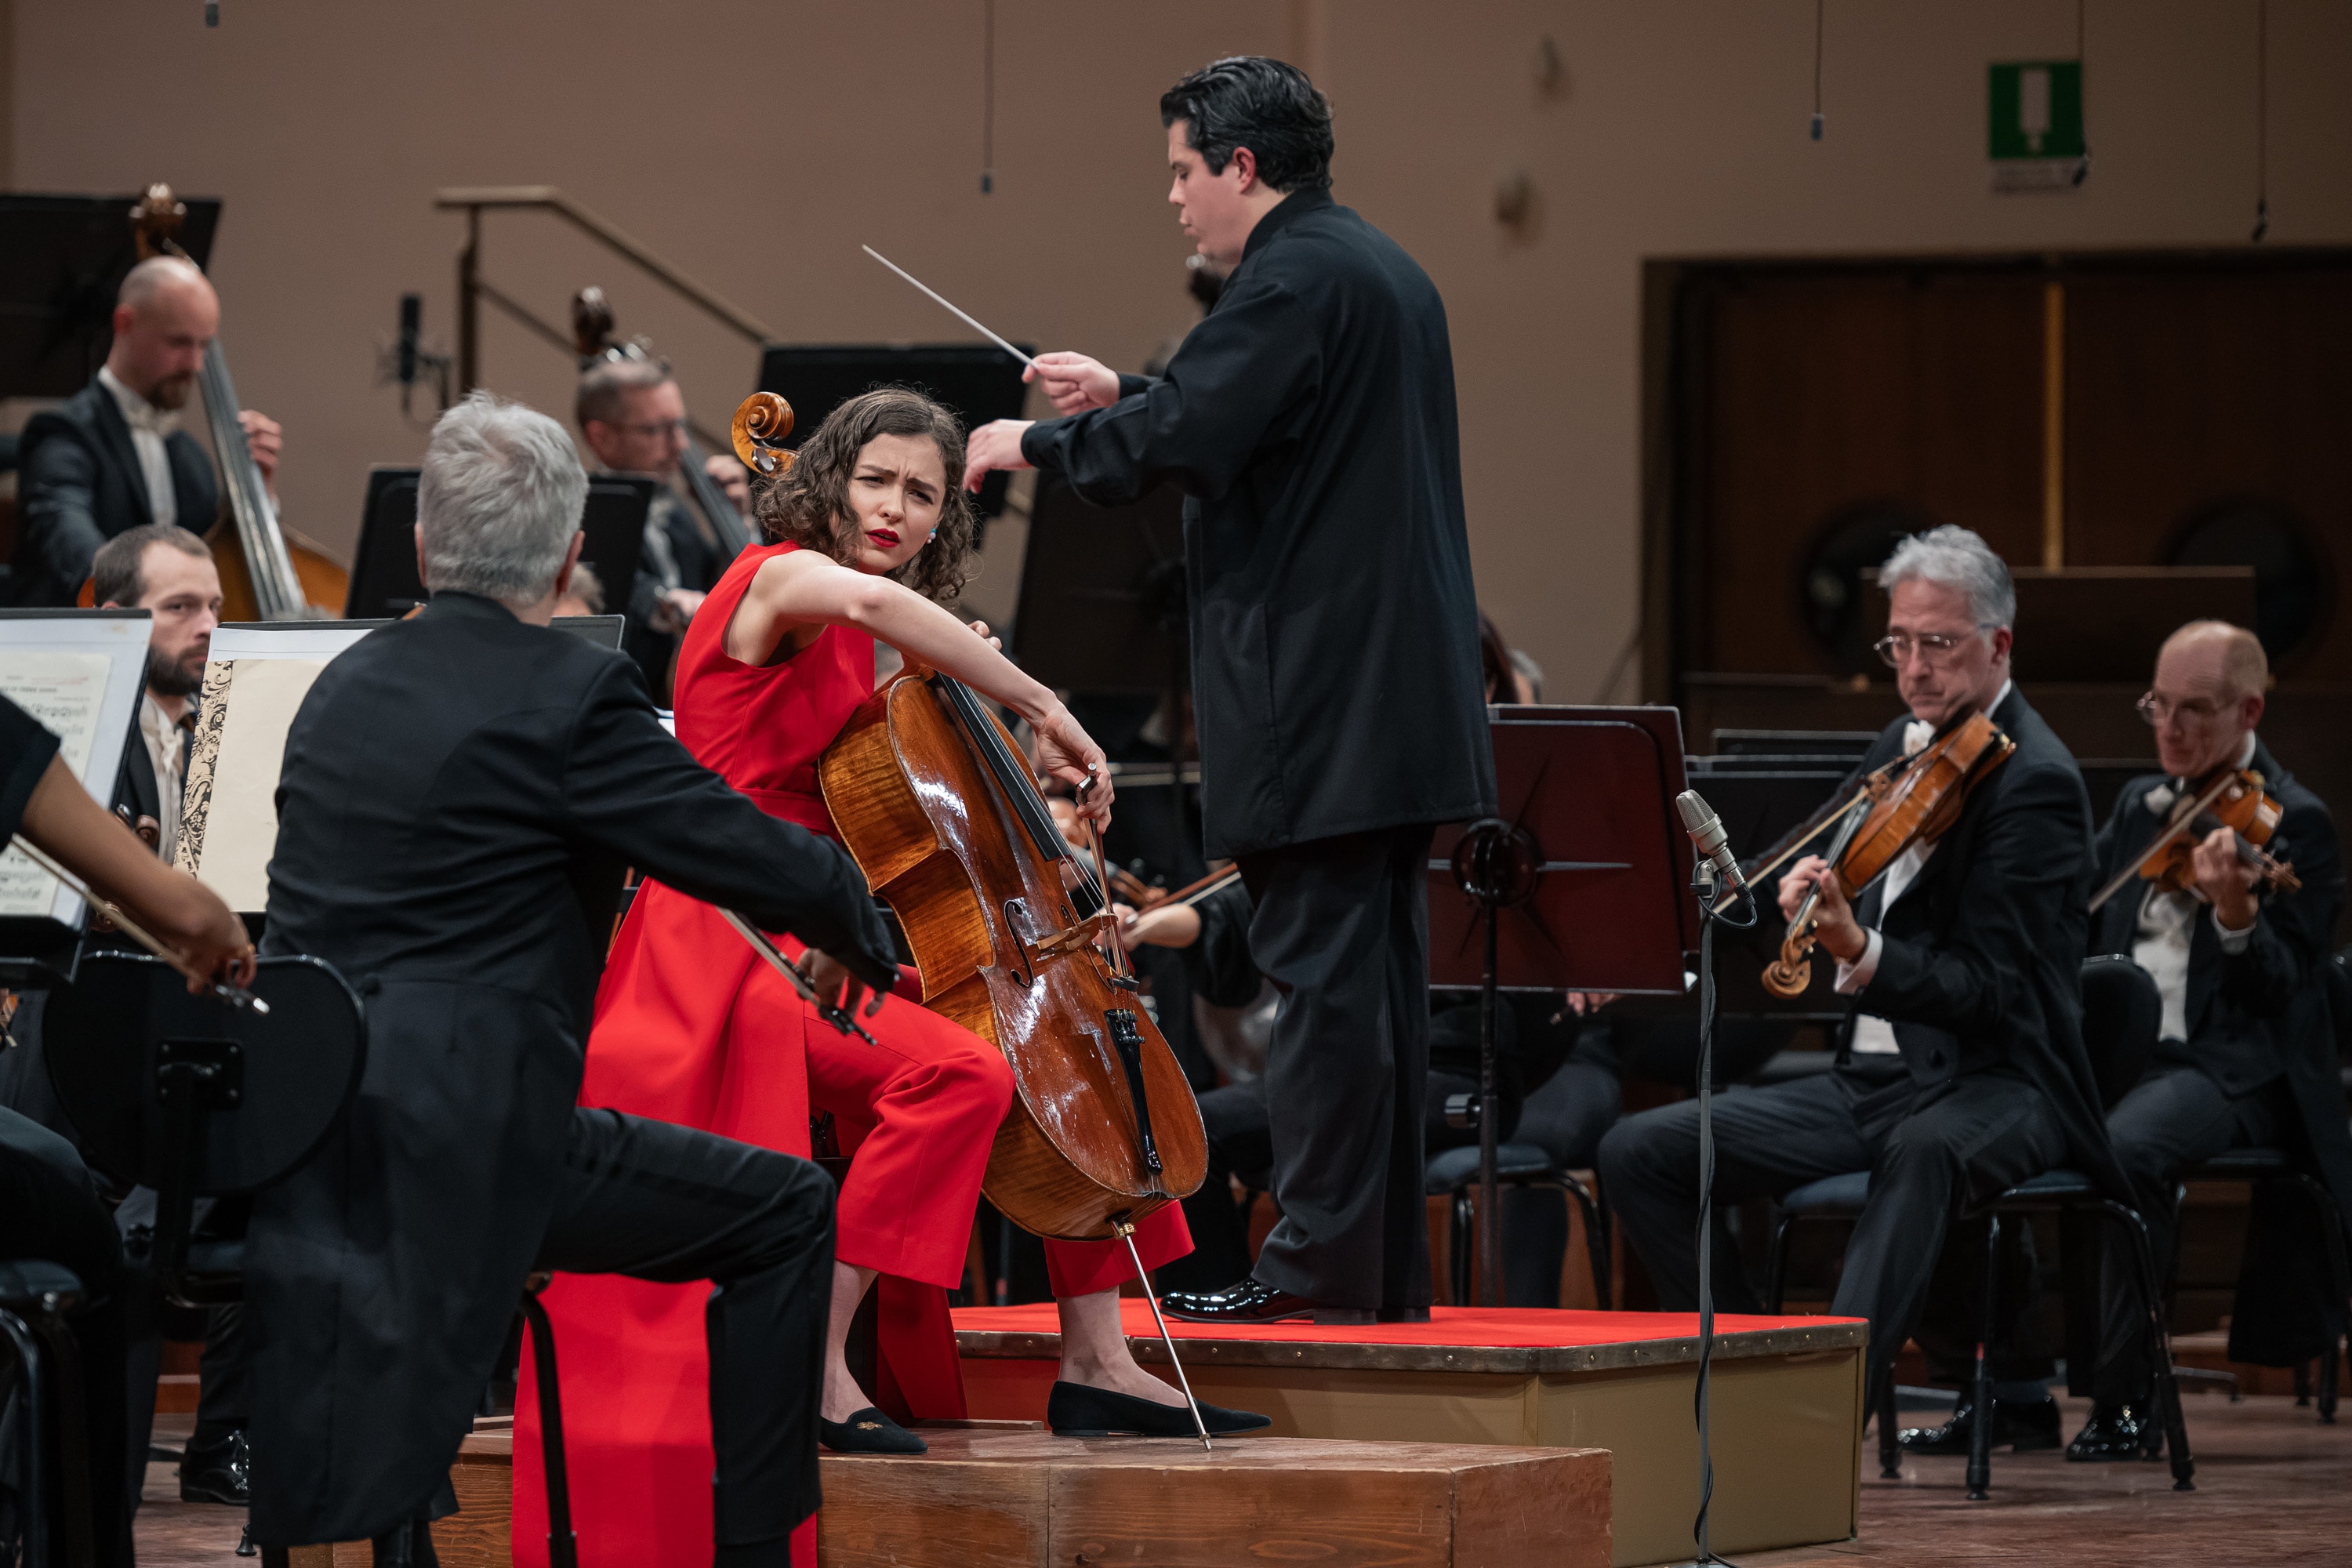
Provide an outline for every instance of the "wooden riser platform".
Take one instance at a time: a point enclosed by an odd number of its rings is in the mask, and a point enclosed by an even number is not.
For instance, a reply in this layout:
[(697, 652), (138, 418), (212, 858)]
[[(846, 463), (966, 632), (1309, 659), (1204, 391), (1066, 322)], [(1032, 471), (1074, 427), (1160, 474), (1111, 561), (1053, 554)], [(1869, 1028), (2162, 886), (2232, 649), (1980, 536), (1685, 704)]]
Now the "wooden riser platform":
[[(1207, 1454), (1193, 1441), (1054, 1438), (1036, 1423), (978, 1423), (922, 1428), (931, 1452), (920, 1458), (824, 1457), (818, 1559), (824, 1568), (1077, 1568), (1118, 1564), (1202, 1568), (1255, 1563), (1312, 1563), (1320, 1568), (1601, 1568), (1610, 1563), (1610, 1456), (1601, 1451), (1406, 1443), (1367, 1444), (1273, 1437), (1223, 1439)], [(454, 1472), (461, 1512), (436, 1527), (436, 1552), (446, 1568), (508, 1568), (511, 1434), (477, 1434)], [(362, 1544), (296, 1551), (293, 1568), (366, 1568), (370, 1549)], [(583, 1561), (597, 1563), (592, 1542), (583, 1542)]]
[[(1690, 1315), (1439, 1309), (1429, 1325), (1323, 1329), (1297, 1322), (1240, 1331), (1173, 1323), (1194, 1390), (1204, 1401), (1272, 1415), (1275, 1435), (1336, 1439), (1606, 1448), (1612, 1453), (1612, 1562), (1622, 1568), (1689, 1557), (1696, 1500), (1696, 1447), (1691, 1399), (1696, 1349)], [(1845, 1540), (1856, 1531), (1864, 1327), (1858, 1320), (1718, 1318), (1711, 1413), (1716, 1482), (1710, 1531), (1713, 1547), (1727, 1553)], [(974, 1417), (1031, 1416), (1043, 1408), (1059, 1352), (1052, 1306), (957, 1310), (968, 1402)], [(1167, 1364), (1143, 1302), (1127, 1302), (1127, 1327), (1140, 1362)]]

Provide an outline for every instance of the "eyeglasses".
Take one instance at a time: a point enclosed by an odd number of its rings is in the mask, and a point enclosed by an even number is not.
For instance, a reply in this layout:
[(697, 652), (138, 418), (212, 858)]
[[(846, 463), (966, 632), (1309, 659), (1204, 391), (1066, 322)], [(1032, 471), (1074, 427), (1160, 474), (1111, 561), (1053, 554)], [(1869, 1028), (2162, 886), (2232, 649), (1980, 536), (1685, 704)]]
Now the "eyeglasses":
[[(1962, 644), (1971, 634), (1953, 635), (1892, 633), (1872, 645), (1874, 650), (1887, 666), (1897, 668), (1916, 650), (1924, 661), (1936, 667), (1949, 663)], [(1992, 623), (1979, 623), (1976, 630), (1990, 629)]]
[(2199, 725), (2210, 721), (2224, 710), (2222, 704), (2210, 700), (2194, 699), (2177, 701), (2150, 691), (2142, 696), (2136, 704), (2137, 713), (2150, 727), (2162, 727), (2176, 717), (2191, 725)]

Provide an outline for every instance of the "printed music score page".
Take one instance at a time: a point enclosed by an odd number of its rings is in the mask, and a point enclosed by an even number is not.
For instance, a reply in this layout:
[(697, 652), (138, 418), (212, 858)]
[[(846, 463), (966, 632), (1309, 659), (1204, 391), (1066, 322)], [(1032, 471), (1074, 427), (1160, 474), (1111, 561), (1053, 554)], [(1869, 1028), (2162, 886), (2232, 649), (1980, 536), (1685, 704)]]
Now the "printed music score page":
[[(0, 690), (60, 738), (59, 757), (102, 806), (110, 804), (142, 687), (151, 620), (147, 611), (56, 611), (0, 612)], [(0, 917), (46, 917), (71, 926), (82, 919), (81, 900), (13, 848), (0, 854)]]

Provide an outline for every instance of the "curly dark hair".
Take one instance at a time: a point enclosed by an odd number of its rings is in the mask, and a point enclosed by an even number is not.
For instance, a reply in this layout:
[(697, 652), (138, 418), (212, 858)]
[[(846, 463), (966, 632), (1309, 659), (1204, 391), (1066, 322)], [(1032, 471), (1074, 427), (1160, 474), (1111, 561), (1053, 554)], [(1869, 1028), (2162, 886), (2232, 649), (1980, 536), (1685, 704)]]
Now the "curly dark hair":
[(1251, 149), (1260, 178), (1276, 192), (1328, 188), (1334, 145), (1331, 110), (1327, 99), (1297, 67), (1262, 57), (1234, 57), (1216, 61), (1185, 77), (1160, 98), (1163, 129), (1186, 121), (1188, 145), (1201, 154), (1210, 174), (1222, 174), (1239, 147)]
[(954, 412), (916, 390), (890, 385), (867, 391), (835, 407), (799, 448), (791, 468), (759, 498), (755, 513), (770, 542), (790, 542), (854, 567), (860, 542), (847, 491), (860, 455), (869, 442), (882, 436), (927, 437), (938, 447), (943, 464), (946, 488), (936, 532), (924, 548), (889, 577), (939, 605), (952, 604), (978, 569), (972, 562), (979, 521), (963, 484), (966, 431)]

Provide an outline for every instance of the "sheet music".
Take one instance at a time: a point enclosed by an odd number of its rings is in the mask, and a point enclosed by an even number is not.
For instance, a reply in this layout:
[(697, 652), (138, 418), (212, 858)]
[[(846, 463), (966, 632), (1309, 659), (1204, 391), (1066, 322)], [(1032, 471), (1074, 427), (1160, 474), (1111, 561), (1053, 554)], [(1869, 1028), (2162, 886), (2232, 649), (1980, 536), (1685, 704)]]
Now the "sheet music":
[[(112, 664), (112, 656), (101, 651), (49, 651), (17, 648), (0, 660), (0, 690), (60, 738), (60, 755), (77, 778), (85, 778), (100, 730), (100, 715)], [(0, 916), (41, 916), (48, 913), (59, 885), (12, 847), (0, 856)]]

